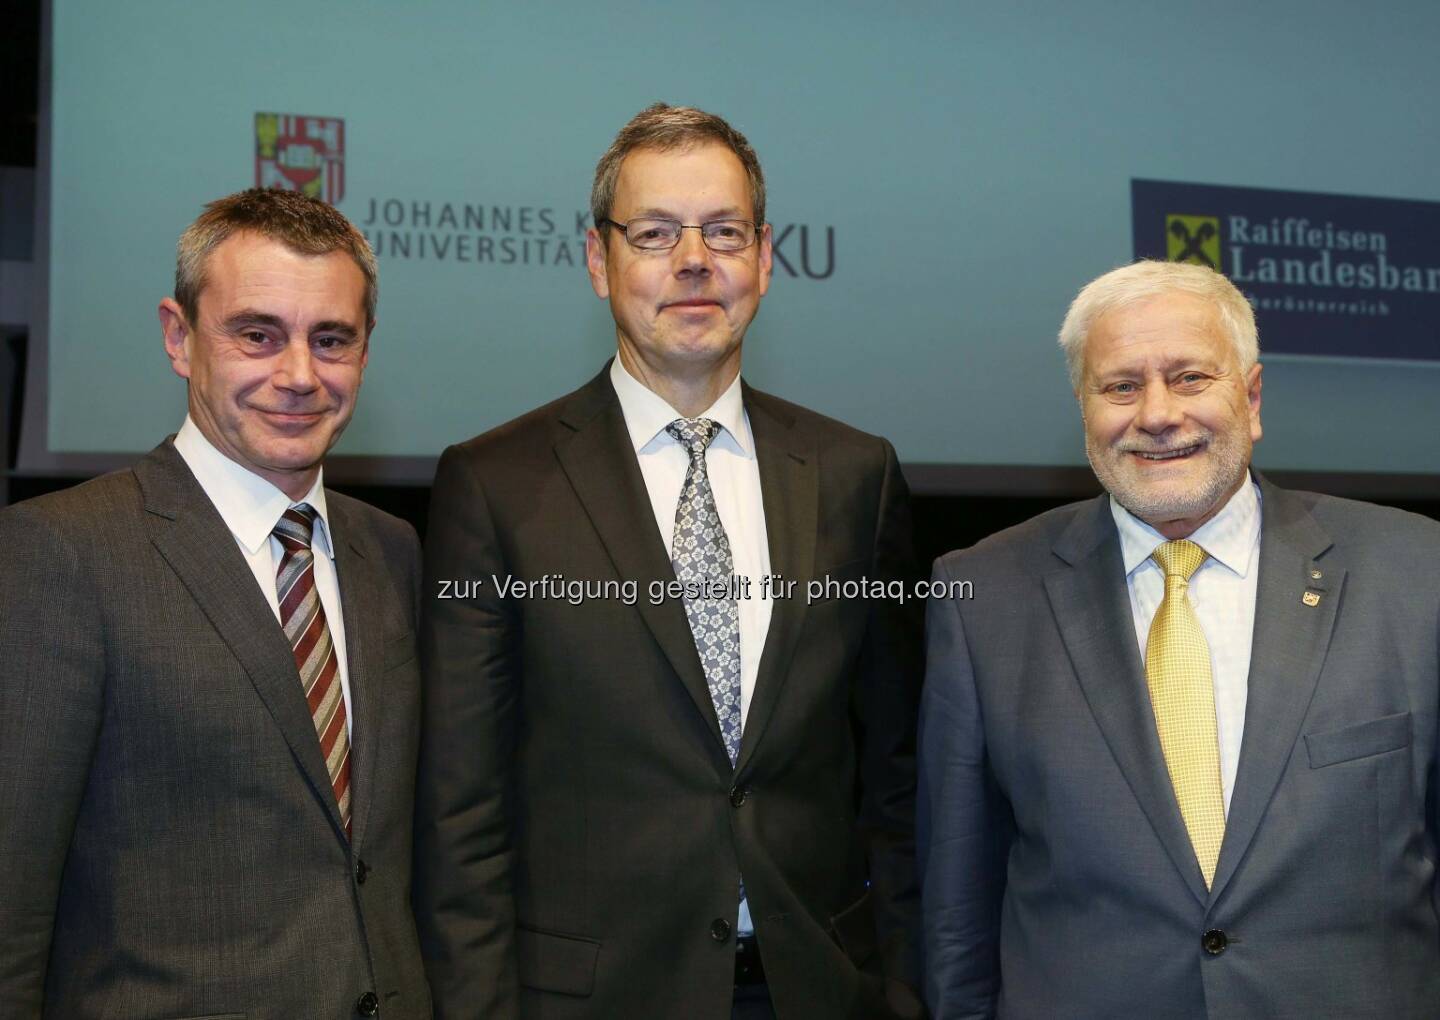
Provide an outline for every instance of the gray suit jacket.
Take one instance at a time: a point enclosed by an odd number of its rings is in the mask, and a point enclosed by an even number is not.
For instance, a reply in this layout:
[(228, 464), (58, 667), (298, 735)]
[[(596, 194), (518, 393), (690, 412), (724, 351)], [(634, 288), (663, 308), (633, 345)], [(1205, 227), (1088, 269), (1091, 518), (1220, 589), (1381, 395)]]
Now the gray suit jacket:
[(0, 1013), (7, 1017), (108, 1018), (242, 1017), (281, 1020), (351, 1017), (366, 991), (377, 996), (382, 1017), (421, 1018), (431, 1015), (409, 902), (411, 819), (419, 697), (415, 639), (419, 546), (409, 526), (355, 500), (327, 492), (343, 607), (352, 698), (353, 841), (345, 838), (290, 649), (232, 536), (170, 442), (126, 470), (0, 512)]
[(1132, 621), (1117, 534), (1105, 497), (1059, 509), (936, 562), (937, 578), (973, 581), (973, 599), (933, 603), (922, 723), (920, 825), (927, 998), (938, 1020), (962, 1018), (1369, 1018), (1431, 1020), (1440, 1014), (1440, 935), (1435, 897), (1437, 691), (1440, 687), (1440, 525), (1412, 514), (1313, 494), (1284, 491), (1262, 481), (1262, 537), (1248, 701), (1239, 768), (1213, 888), (1207, 891), (1183, 826), (1159, 747)]

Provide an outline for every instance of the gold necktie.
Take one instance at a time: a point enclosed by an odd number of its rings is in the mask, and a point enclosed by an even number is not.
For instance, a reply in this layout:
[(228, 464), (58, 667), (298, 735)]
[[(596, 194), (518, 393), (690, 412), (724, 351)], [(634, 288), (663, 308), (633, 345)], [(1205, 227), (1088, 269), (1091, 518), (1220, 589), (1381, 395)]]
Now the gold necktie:
[(1165, 572), (1165, 594), (1152, 622), (1146, 650), (1146, 676), (1161, 747), (1180, 810), (1208, 889), (1213, 879), (1224, 834), (1225, 822), (1213, 684), (1209, 647), (1187, 595), (1188, 580), (1209, 556), (1201, 547), (1185, 539), (1163, 543), (1151, 555)]

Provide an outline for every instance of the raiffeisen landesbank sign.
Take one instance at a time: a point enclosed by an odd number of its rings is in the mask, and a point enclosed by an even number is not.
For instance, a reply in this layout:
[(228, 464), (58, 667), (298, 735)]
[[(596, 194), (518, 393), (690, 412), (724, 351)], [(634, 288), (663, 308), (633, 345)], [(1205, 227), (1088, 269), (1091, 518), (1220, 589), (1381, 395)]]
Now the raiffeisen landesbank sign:
[(1266, 352), (1379, 358), (1440, 359), (1440, 253), (1431, 240), (1440, 229), (1440, 203), (1134, 179), (1131, 184), (1134, 255), (1207, 265), (1227, 275), (1254, 304)]

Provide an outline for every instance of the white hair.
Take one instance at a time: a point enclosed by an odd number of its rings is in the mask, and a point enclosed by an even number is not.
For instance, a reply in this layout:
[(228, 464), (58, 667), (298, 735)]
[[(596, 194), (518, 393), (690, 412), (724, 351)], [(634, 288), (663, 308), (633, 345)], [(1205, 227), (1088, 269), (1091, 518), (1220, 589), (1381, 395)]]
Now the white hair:
[(1242, 293), (1223, 275), (1205, 266), (1155, 260), (1142, 260), (1105, 273), (1085, 286), (1071, 304), (1060, 329), (1059, 342), (1065, 354), (1072, 387), (1078, 394), (1083, 374), (1084, 349), (1093, 324), (1107, 312), (1165, 294), (1178, 292), (1196, 295), (1212, 304), (1234, 348), (1242, 372), (1247, 372), (1259, 359), (1258, 334), (1252, 307)]

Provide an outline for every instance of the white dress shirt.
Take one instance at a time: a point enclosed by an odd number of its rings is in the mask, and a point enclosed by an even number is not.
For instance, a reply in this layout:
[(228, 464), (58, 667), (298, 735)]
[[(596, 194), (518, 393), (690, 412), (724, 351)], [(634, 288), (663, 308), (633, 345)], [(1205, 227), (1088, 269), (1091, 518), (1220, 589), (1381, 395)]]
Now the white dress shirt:
[[(1258, 485), (1247, 479), (1217, 515), (1188, 537), (1210, 555), (1189, 581), (1188, 595), (1210, 649), (1224, 803), (1227, 816), (1238, 768), (1248, 693), (1248, 678), (1254, 626), (1261, 527), (1261, 509)], [(1164, 596), (1164, 573), (1150, 554), (1167, 540), (1144, 522), (1134, 517), (1111, 497), (1110, 505), (1120, 538), (1134, 625), (1143, 664), (1151, 624)]]
[(294, 502), (274, 485), (235, 462), (215, 448), (188, 415), (173, 444), (233, 535), (278, 623), (280, 612), (275, 580), (284, 551), (279, 540), (271, 534), (285, 509), (307, 502), (317, 513), (312, 539), (316, 587), (336, 651), (338, 669), (345, 703), (347, 734), (353, 734), (353, 715), (347, 664), (344, 624), (323, 484), (323, 470), (303, 499)]
[[(751, 578), (750, 597), (738, 599), (741, 660), (741, 729), (749, 709), (773, 607), (769, 597), (761, 598), (760, 579), (771, 571), (759, 470), (749, 421), (743, 405), (739, 375), (701, 417), (716, 421), (723, 427), (707, 449), (706, 465), (721, 522), (731, 547), (735, 575)], [(689, 463), (688, 451), (664, 429), (682, 415), (629, 374), (616, 356), (610, 374), (637, 457), (667, 556), (673, 554), (673, 534), (677, 507)]]
[[(760, 578), (770, 573), (770, 559), (758, 463), (750, 424), (743, 405), (739, 375), (702, 416), (723, 426), (707, 449), (706, 467), (721, 522), (731, 547), (734, 574), (751, 579), (748, 598), (738, 599), (741, 665), (741, 734), (751, 700), (773, 608), (770, 597), (761, 597)], [(668, 556), (673, 554), (673, 537), (676, 511), (690, 460), (687, 450), (664, 429), (674, 420), (685, 417), (628, 373), (617, 356), (612, 363), (610, 374)], [(747, 901), (741, 901), (736, 931), (745, 936), (754, 932)]]

